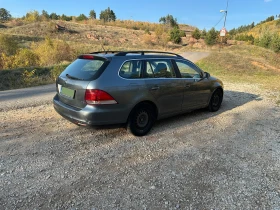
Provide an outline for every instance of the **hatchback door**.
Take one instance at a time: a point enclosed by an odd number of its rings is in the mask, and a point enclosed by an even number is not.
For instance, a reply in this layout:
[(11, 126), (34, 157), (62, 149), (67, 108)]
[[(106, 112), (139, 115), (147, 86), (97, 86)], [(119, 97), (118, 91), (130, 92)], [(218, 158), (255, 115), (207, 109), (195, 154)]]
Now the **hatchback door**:
[(210, 83), (207, 78), (203, 78), (203, 72), (196, 66), (192, 63), (185, 60), (176, 60), (175, 62), (178, 69), (181, 75), (182, 79), (184, 83), (185, 90), (184, 91), (184, 96), (183, 100), (182, 109), (185, 110), (193, 109), (207, 106), (208, 101), (211, 93), (210, 88)]
[(170, 60), (154, 59), (150, 59), (145, 62), (144, 75), (146, 84), (149, 91), (152, 95), (157, 103), (158, 108), (160, 116), (170, 115), (181, 112), (182, 108), (183, 97), (183, 93), (182, 83), (178, 77), (177, 79), (174, 69)]
[(107, 59), (100, 57), (89, 55), (82, 55), (75, 61), (66, 68), (57, 79), (57, 85), (58, 99), (63, 103), (73, 107), (79, 108), (83, 108), (86, 106), (85, 97), (85, 93), (89, 82), (99, 77), (108, 64), (109, 62)]

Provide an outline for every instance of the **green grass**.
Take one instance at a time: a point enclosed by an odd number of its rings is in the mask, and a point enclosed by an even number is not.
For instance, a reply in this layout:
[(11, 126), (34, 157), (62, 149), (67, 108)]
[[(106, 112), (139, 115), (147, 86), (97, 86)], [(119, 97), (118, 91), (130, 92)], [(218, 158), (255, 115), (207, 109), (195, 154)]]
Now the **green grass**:
[(200, 67), (211, 74), (220, 78), (225, 81), (236, 83), (241, 83), (258, 84), (265, 88), (269, 90), (275, 90), (280, 91), (280, 81), (279, 83), (280, 75), (280, 55), (266, 49), (254, 46), (234, 46), (229, 48), (225, 48), (219, 52), (214, 52), (208, 57), (202, 60), (197, 63)]
[(0, 91), (14, 89), (30, 87), (42, 85), (50, 84), (55, 82), (55, 78), (68, 66), (64, 64), (63, 65), (41, 68), (24, 68), (12, 70), (1, 70), (0, 73)]

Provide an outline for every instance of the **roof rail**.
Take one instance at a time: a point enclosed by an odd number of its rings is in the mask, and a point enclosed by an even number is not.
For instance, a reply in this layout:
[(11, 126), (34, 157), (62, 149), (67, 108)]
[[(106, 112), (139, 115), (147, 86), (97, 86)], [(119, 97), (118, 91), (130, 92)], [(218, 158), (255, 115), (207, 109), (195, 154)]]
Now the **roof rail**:
[(123, 51), (116, 53), (115, 56), (124, 56), (128, 54), (139, 54), (143, 55), (148, 54), (163, 54), (174, 55), (178, 57), (182, 58), (182, 56), (175, 53), (168, 52), (158, 51)]
[(122, 52), (123, 51), (98, 51), (96, 52), (92, 52), (88, 54), (114, 54)]

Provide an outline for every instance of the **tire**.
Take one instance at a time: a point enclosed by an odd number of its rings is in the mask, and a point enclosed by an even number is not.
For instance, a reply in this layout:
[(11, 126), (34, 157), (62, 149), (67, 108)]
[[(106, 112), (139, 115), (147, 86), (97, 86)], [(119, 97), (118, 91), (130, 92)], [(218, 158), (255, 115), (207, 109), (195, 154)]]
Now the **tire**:
[(134, 108), (129, 117), (127, 125), (127, 130), (131, 133), (136, 136), (143, 136), (147, 134), (151, 129), (155, 121), (155, 115), (154, 110), (152, 106), (148, 104), (142, 104)]
[(217, 89), (212, 95), (210, 102), (209, 101), (208, 109), (210, 112), (214, 112), (218, 111), (220, 107), (223, 100), (223, 93), (221, 89)]

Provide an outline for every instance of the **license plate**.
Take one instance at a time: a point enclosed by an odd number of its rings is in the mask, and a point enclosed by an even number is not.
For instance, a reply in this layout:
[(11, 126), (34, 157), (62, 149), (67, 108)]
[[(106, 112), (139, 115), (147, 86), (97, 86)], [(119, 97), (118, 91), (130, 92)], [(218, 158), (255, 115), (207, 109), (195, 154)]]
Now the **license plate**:
[(73, 99), (75, 95), (75, 90), (70, 89), (65, 87), (61, 87), (61, 89), (60, 94), (61, 94), (65, 96)]

